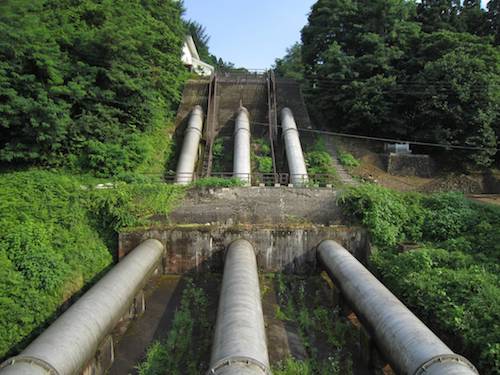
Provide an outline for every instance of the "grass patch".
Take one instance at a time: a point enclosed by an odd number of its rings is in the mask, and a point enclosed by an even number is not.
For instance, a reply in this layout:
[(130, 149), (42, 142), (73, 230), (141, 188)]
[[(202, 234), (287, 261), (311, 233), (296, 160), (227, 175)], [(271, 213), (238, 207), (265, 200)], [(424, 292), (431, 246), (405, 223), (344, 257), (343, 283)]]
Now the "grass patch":
[[(333, 160), (330, 154), (327, 150), (323, 139), (318, 139), (311, 149), (305, 153), (305, 160), (309, 176), (312, 184), (334, 184), (338, 183), (337, 171), (333, 166)], [(319, 176), (324, 175), (326, 176)]]
[(173, 154), (173, 149), (174, 151), (172, 134), (175, 129), (174, 128), (171, 119), (163, 124), (163, 126), (159, 126), (151, 132), (145, 134), (141, 137), (142, 141), (145, 145), (146, 154), (144, 159), (135, 171), (135, 174), (144, 175), (155, 175), (162, 176), (169, 161)]
[[(212, 171), (215, 173), (223, 173), (228, 171), (226, 166), (232, 162), (233, 152), (229, 147), (232, 143), (231, 139), (227, 137), (218, 137), (214, 142), (212, 148)], [(232, 167), (228, 170), (231, 171)]]
[(340, 164), (348, 168), (354, 168), (359, 166), (361, 162), (357, 159), (351, 154), (347, 152), (339, 151), (338, 156)]
[(145, 361), (139, 364), (137, 368), (140, 375), (162, 375), (166, 374), (179, 375), (192, 374), (197, 375), (205, 372), (209, 365), (201, 359), (210, 349), (213, 327), (208, 318), (208, 310), (209, 306), (207, 296), (203, 289), (196, 286), (192, 280), (188, 280), (187, 285), (183, 292), (180, 308), (176, 313), (170, 330), (167, 337), (162, 341), (155, 342), (148, 350)]
[(252, 153), (251, 157), (253, 164), (253, 170), (259, 173), (273, 173), (273, 164), (271, 154), (271, 149), (268, 142), (264, 139), (260, 138), (255, 138), (257, 139), (252, 139), (252, 143), (251, 152)]
[(352, 360), (350, 352), (353, 343), (348, 340), (354, 336), (351, 325), (344, 319), (340, 317), (339, 311), (332, 308), (325, 291), (323, 281), (320, 277), (309, 278), (294, 276), (286, 276), (282, 274), (276, 274), (274, 279), (277, 288), (279, 305), (275, 312), (275, 317), (283, 321), (296, 322), (301, 340), (309, 357), (306, 361), (290, 358), (273, 366), (273, 374), (352, 374)]

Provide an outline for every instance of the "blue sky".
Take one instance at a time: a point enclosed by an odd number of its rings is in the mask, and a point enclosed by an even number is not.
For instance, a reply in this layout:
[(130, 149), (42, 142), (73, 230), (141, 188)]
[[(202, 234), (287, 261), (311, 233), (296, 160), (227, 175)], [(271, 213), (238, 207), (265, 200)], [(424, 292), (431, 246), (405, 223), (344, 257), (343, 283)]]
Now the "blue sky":
[[(204, 25), (211, 38), (209, 45), (212, 53), (225, 60), (250, 69), (270, 68), (276, 58), (284, 56), (287, 48), (300, 39), (300, 31), (307, 22), (307, 15), (316, 0), (184, 0), (186, 11), (185, 18), (195, 20)], [(483, 6), (488, 2), (483, 0)]]
[(284, 56), (287, 48), (300, 39), (300, 31), (307, 22), (307, 15), (316, 0), (184, 0), (186, 11), (185, 18), (195, 20), (204, 25), (211, 38), (209, 45), (212, 53), (239, 66), (253, 69), (268, 68), (274, 63), (275, 58)]

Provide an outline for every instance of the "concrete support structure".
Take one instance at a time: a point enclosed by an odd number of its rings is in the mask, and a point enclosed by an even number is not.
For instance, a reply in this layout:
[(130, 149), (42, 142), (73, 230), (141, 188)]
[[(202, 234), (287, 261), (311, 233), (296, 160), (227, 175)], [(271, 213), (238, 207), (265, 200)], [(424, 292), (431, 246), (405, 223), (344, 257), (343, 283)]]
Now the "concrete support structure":
[(147, 240), (137, 247), (121, 261), (64, 313), (47, 329), (26, 348), (21, 354), (6, 361), (0, 367), (0, 375), (71, 375), (80, 374), (95, 355), (102, 342), (128, 310), (134, 298), (143, 287), (160, 263), (163, 252), (163, 246), (158, 240)]
[(203, 110), (201, 106), (197, 105), (194, 108), (190, 116), (187, 128), (186, 129), (182, 148), (177, 167), (175, 182), (177, 184), (186, 185), (192, 182), (196, 163), (198, 156), (199, 143), (202, 136), (203, 120)]
[(235, 124), (235, 131), (234, 135), (235, 139), (234, 146), (233, 173), (234, 177), (240, 179), (246, 187), (251, 184), (251, 167), (250, 144), (250, 139), (251, 135), (250, 130), (249, 114), (247, 109), (243, 107), (239, 107), (238, 113)]
[(308, 180), (307, 170), (300, 141), (299, 134), (292, 112), (289, 108), (284, 108), (281, 112), (282, 131), (285, 143), (286, 153), (290, 175), (290, 182), (295, 186), (304, 186)]
[(256, 257), (253, 247), (247, 240), (236, 240), (229, 247), (226, 253), (224, 272), (211, 358), (209, 374), (226, 375), (259, 375), (270, 374), (269, 363), (260, 293)]
[(341, 292), (343, 297), (355, 311), (358, 317), (374, 338), (381, 352), (391, 364), (398, 374), (411, 375), (423, 374), (428, 375), (470, 375), (479, 373), (466, 358), (456, 354), (447, 346), (407, 308), (380, 282), (358, 261), (345, 249), (335, 241), (328, 240), (320, 243), (318, 247), (318, 257)]

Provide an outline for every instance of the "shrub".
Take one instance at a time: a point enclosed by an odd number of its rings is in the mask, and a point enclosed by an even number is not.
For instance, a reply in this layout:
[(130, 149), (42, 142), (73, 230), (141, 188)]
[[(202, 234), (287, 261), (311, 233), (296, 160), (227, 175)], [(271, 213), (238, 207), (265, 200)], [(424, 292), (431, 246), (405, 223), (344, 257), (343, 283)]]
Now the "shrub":
[(348, 167), (355, 168), (353, 167), (358, 167), (360, 164), (359, 160), (356, 159), (352, 154), (345, 152), (339, 151), (338, 154), (339, 160), (341, 165)]
[(257, 147), (256, 153), (261, 156), (269, 156), (271, 153), (271, 149), (269, 145), (268, 141), (265, 140), (260, 138), (256, 138), (258, 139), (254, 139), (253, 142)]
[(272, 157), (263, 156), (261, 157), (256, 157), (258, 165), (258, 171), (261, 173), (272, 173), (273, 171), (273, 166)]
[(419, 240), (421, 236), (421, 229), (424, 213), (418, 203), (419, 197), (410, 195), (405, 196), (376, 185), (365, 184), (358, 187), (351, 188), (345, 191), (339, 198), (339, 202), (345, 215), (355, 220), (358, 220), (369, 228), (373, 241), (376, 245), (392, 247), (398, 243), (407, 240)]
[(226, 161), (230, 161), (232, 156), (231, 154), (225, 154), (225, 147), (226, 137), (218, 137), (214, 142), (212, 148), (213, 164), (212, 170), (215, 172), (224, 172), (224, 165)]
[(334, 183), (336, 179), (337, 172), (333, 166), (333, 160), (330, 154), (328, 153), (325, 145), (323, 139), (319, 139), (314, 145), (311, 151), (305, 153), (305, 160), (307, 168), (308, 174), (313, 175), (329, 175), (330, 177), (325, 179), (318, 176), (311, 183)]
[(122, 174), (135, 169), (144, 159), (146, 152), (145, 146), (137, 141), (136, 137), (130, 139), (131, 143), (126, 146), (122, 144), (110, 143), (104, 143), (97, 141), (91, 141), (87, 142), (87, 150), (83, 165), (87, 169), (92, 171), (97, 177), (104, 177)]
[(438, 241), (443, 241), (451, 237), (455, 237), (462, 233), (472, 222), (474, 218), (474, 213), (470, 206), (470, 202), (464, 198), (463, 194), (453, 193), (441, 193), (426, 198), (422, 200), (423, 205), (427, 210), (423, 230), (427, 239)]
[(424, 248), (419, 250), (400, 254), (384, 251), (379, 252), (371, 259), (374, 265), (382, 276), (385, 284), (408, 305), (421, 318), (444, 337), (458, 337), (448, 344), (456, 351), (466, 354), (481, 369), (481, 373), (499, 374), (500, 353), (492, 349), (499, 338), (498, 330), (491, 329), (500, 318), (498, 307), (500, 303), (500, 279), (497, 273), (492, 273), (484, 269), (474, 257), (461, 251), (449, 251), (442, 249)]
[(0, 358), (13, 353), (20, 348), (38, 332), (55, 313), (62, 302), (91, 281), (112, 263), (112, 256), (106, 245), (106, 241), (100, 237), (96, 229), (97, 223), (90, 218), (92, 213), (87, 206), (87, 191), (82, 189), (79, 179), (55, 173), (33, 171), (29, 172), (7, 173), (0, 176), (0, 264), (0, 354)]
[(183, 196), (185, 191), (182, 186), (160, 183), (134, 183), (130, 184), (120, 183), (116, 183), (112, 189), (93, 190), (90, 195), (89, 206), (100, 220), (101, 224), (113, 231), (118, 231), (127, 227), (133, 227), (147, 224), (150, 217), (158, 215), (166, 216)]

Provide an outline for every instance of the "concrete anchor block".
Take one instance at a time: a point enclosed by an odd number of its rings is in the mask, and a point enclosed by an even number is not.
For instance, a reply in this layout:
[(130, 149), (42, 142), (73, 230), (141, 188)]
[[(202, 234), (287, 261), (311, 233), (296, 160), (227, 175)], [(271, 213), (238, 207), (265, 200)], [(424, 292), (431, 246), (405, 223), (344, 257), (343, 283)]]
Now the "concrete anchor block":
[(280, 187), (281, 185), (279, 183), (275, 183), (274, 186), (275, 187)]
[(259, 187), (265, 187), (265, 183), (259, 183)]
[(326, 184), (326, 188), (331, 188), (329, 189), (333, 188), (332, 184)]
[(294, 185), (290, 183), (289, 185), (288, 183), (288, 187), (293, 188), (294, 186)]

